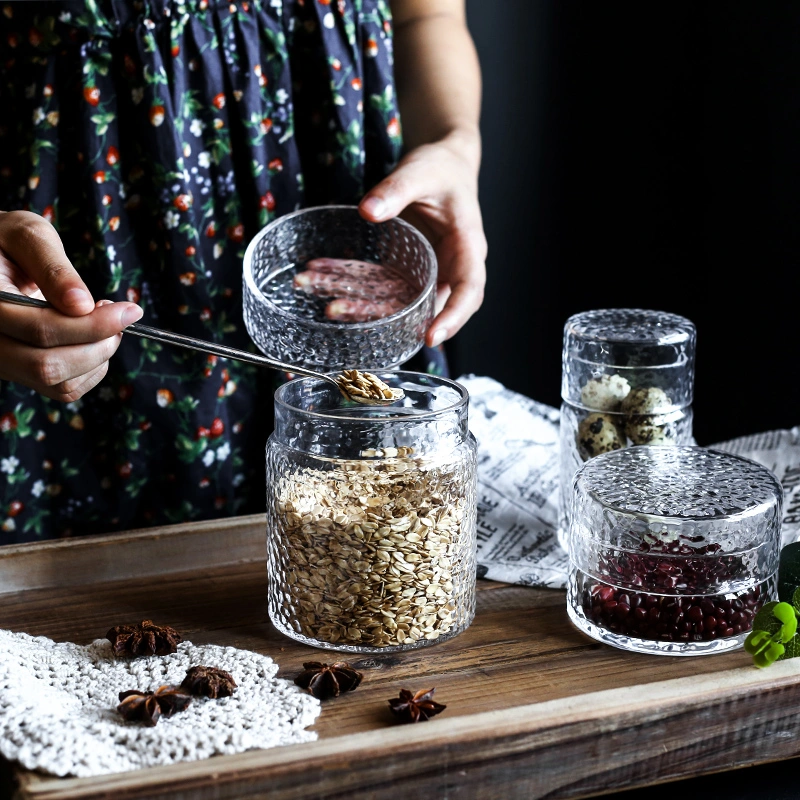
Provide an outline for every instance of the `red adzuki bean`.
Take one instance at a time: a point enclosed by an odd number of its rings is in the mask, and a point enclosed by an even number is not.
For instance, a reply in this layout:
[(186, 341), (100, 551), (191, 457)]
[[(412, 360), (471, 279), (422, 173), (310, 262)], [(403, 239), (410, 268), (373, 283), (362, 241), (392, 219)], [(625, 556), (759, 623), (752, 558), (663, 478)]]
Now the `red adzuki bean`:
[[(595, 623), (614, 632), (642, 639), (679, 642), (698, 641), (730, 637), (749, 630), (756, 614), (763, 604), (760, 598), (760, 588), (756, 587), (733, 601), (721, 595), (712, 598), (692, 596), (680, 597), (631, 592), (625, 589), (617, 589), (597, 582), (583, 590), (582, 603), (586, 617)], [(733, 604), (741, 605), (740, 611)]]
[[(730, 637), (750, 630), (754, 617), (763, 604), (760, 588), (756, 587), (730, 600), (722, 594), (707, 596), (722, 583), (742, 576), (747, 569), (740, 556), (729, 555), (712, 558), (722, 547), (715, 543), (697, 547), (676, 541), (669, 543), (640, 543), (641, 553), (615, 553), (599, 559), (600, 570), (611, 582), (622, 584), (619, 588), (598, 582), (586, 584), (582, 595), (583, 610), (589, 620), (613, 632), (642, 639), (681, 642), (700, 641)], [(680, 591), (680, 595), (661, 593)], [(697, 543), (697, 537), (686, 540)]]

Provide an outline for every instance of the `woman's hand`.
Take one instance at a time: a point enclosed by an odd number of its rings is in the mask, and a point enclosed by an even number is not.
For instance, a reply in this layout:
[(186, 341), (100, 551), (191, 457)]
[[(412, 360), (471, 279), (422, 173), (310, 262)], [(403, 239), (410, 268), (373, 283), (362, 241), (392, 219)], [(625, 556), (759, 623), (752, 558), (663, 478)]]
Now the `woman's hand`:
[(36, 309), (0, 302), (0, 378), (25, 385), (52, 399), (64, 402), (74, 402), (100, 382), (108, 370), (108, 361), (120, 344), (122, 330), (143, 316), (142, 308), (132, 303), (113, 303), (107, 300), (95, 301), (67, 257), (59, 237), (52, 225), (40, 216), (29, 212), (0, 212), (0, 290), (44, 298), (54, 305), (54, 309)]
[(453, 336), (481, 305), (486, 279), (485, 263), (487, 246), (478, 199), (477, 168), (479, 144), (466, 133), (453, 133), (438, 141), (418, 146), (406, 155), (391, 174), (364, 196), (360, 204), (361, 215), (373, 222), (381, 222), (399, 215), (422, 231), (432, 244), (438, 260), (437, 314), (426, 335), (426, 345), (433, 347)]

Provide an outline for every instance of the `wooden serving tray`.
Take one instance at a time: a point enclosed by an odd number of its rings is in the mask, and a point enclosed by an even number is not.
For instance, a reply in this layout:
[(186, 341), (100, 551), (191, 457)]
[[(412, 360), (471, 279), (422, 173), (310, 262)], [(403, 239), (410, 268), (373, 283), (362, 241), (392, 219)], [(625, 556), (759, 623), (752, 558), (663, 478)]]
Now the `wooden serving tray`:
[[(101, 777), (62, 779), (14, 768), (18, 799), (63, 800), (81, 798), (270, 798), (276, 800), (343, 798), (358, 800), (383, 796), (430, 798), (574, 798), (791, 757), (800, 753), (796, 699), (800, 684), (800, 658), (757, 670), (743, 652), (688, 658), (629, 654), (598, 643), (577, 632), (567, 620), (564, 591), (534, 589), (482, 580), (479, 584), (477, 616), (470, 629), (453, 639), (418, 651), (362, 657), (343, 655), (366, 675), (358, 691), (325, 702), (315, 727), (319, 741)], [(273, 629), (267, 616), (265, 519), (259, 515), (96, 537), (0, 548), (0, 628), (85, 644), (102, 637), (111, 625), (150, 618), (176, 628), (195, 644), (229, 645), (268, 654), (280, 665), (280, 677), (294, 678), (305, 660), (334, 660), (337, 654), (302, 646)], [(386, 704), (402, 688), (431, 689), (448, 709), (435, 719), (417, 725), (397, 725)]]

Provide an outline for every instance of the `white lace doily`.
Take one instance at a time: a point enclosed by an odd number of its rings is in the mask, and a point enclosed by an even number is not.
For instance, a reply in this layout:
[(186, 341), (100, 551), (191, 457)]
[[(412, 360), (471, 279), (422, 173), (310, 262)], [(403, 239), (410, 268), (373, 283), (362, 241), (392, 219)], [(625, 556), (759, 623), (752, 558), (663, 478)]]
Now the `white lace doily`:
[[(316, 734), (306, 730), (320, 714), (320, 702), (287, 680), (275, 678), (278, 666), (267, 656), (240, 649), (182, 642), (176, 654), (126, 659), (115, 657), (107, 639), (84, 646), (0, 630), (0, 754), (27, 767), (60, 776), (83, 777), (202, 759), (217, 755), (315, 740)], [(219, 699), (196, 697), (187, 709), (150, 727), (141, 722), (125, 721), (116, 710), (120, 690), (152, 691), (164, 684), (180, 684), (189, 667), (197, 665), (212, 666), (230, 672), (239, 686), (231, 697)]]

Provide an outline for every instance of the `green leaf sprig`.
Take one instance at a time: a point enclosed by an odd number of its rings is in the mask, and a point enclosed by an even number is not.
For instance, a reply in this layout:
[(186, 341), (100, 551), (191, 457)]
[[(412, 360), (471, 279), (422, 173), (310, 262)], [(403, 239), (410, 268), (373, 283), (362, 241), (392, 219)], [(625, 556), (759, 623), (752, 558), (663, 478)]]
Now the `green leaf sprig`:
[(791, 603), (773, 601), (766, 604), (757, 614), (753, 622), (753, 629), (744, 642), (744, 650), (752, 656), (755, 667), (764, 668), (779, 660), (800, 656), (800, 636), (798, 636), (798, 621), (800, 617), (800, 586), (793, 594)]

